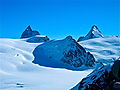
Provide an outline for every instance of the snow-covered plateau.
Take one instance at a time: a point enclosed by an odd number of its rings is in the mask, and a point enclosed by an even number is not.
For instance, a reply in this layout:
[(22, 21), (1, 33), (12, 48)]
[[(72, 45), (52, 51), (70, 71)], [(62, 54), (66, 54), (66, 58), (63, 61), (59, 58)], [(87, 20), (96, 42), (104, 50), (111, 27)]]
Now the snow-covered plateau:
[(0, 39), (0, 90), (21, 90), (19, 89), (26, 90), (68, 90), (71, 88), (80, 81), (80, 80), (94, 70), (91, 69), (82, 71), (74, 71), (65, 69), (55, 68), (46, 67), (35, 64), (34, 64), (31, 62), (35, 59), (34, 58), (32, 53), (36, 46), (37, 46), (43, 43), (29, 43), (21, 39)]
[[(79, 83), (80, 81), (94, 70), (95, 66), (94, 67), (90, 69), (86, 69), (81, 71), (79, 70), (75, 71), (73, 70), (69, 70), (65, 68), (61, 68), (47, 67), (43, 65), (34, 64), (33, 62), (34, 58), (33, 53), (34, 49), (40, 47), (39, 51), (40, 50), (43, 50), (43, 46), (47, 48), (44, 49), (49, 49), (51, 47), (47, 47), (46, 46), (46, 44), (42, 43), (31, 43), (27, 42), (23, 39), (2, 39), (4, 38), (0, 39), (0, 90), (45, 90), (68, 90), (70, 89)], [(120, 38), (116, 37), (106, 37), (102, 38), (97, 38), (81, 41), (80, 40), (79, 44), (84, 47), (86, 51), (88, 51), (94, 55), (96, 62), (94, 63), (100, 63), (107, 64), (111, 63), (117, 58), (120, 56)], [(47, 54), (48, 55), (52, 55), (50, 54), (48, 54), (49, 52), (50, 51), (46, 50)], [(56, 45), (59, 46), (60, 51), (61, 50), (59, 44)], [(53, 55), (56, 58), (58, 58), (56, 54), (56, 56)], [(57, 43), (57, 39), (54, 44)], [(44, 42), (48, 44), (49, 44), (48, 42)], [(56, 50), (52, 48), (54, 47), (51, 48), (54, 50)], [(54, 53), (56, 52), (51, 53), (53, 54)], [(51, 44), (52, 46), (52, 43), (50, 43)], [(41, 56), (40, 59), (42, 58)]]

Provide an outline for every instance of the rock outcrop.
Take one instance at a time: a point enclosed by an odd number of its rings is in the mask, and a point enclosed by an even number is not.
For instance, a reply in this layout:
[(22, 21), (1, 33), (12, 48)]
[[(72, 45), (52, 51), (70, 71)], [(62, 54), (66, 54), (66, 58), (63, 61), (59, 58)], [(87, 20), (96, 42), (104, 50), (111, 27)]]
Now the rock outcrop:
[(120, 90), (120, 60), (116, 60), (112, 66), (110, 65), (104, 66), (104, 65), (101, 67), (95, 70), (86, 77), (83, 79), (82, 80), (77, 86), (71, 89), (72, 90)]
[(33, 54), (35, 58), (33, 62), (34, 63), (46, 66), (57, 67), (70, 68), (74, 67), (75, 68), (79, 67), (83, 65), (90, 67), (94, 66), (95, 60), (93, 56), (90, 52), (86, 52), (84, 48), (80, 45), (70, 36), (66, 37), (65, 39), (61, 40), (52, 40), (45, 43), (36, 47), (33, 53)]
[(31, 37), (26, 40), (27, 42), (34, 43), (38, 43), (45, 42), (50, 40), (47, 36), (37, 35), (32, 37)]

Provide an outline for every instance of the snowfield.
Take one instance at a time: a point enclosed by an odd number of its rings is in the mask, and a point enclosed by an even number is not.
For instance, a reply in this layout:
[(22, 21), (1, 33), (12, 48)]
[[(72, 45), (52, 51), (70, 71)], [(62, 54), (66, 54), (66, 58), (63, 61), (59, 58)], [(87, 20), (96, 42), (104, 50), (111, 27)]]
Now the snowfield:
[[(91, 69), (79, 71), (68, 70), (63, 68), (54, 68), (42, 66), (32, 63), (32, 62), (34, 59), (33, 52), (36, 47), (43, 43), (31, 43), (27, 42), (23, 39), (0, 39), (0, 90), (68, 90), (72, 88), (77, 85), (80, 81), (90, 73), (94, 70), (92, 69)], [(78, 43), (82, 46), (88, 51), (89, 51), (93, 54), (97, 61), (97, 62), (101, 62), (105, 64), (108, 64), (114, 61), (113, 57), (114, 58), (118, 58), (120, 55), (120, 38), (114, 37), (106, 37), (102, 38), (98, 38), (81, 41)]]
[(65, 69), (55, 68), (46, 67), (37, 65), (32, 63), (32, 62), (34, 58), (32, 53), (36, 46), (37, 46), (43, 43), (28, 43), (21, 39), (0, 39), (0, 90), (21, 90), (19, 89), (26, 90), (68, 90), (77, 84), (83, 78), (93, 71), (92, 69), (81, 71), (74, 71)]
[(120, 38), (116, 37), (114, 37), (110, 36), (112, 37), (97, 38), (87, 40), (83, 41), (80, 41), (79, 44), (83, 46), (85, 49), (85, 50), (89, 51), (93, 54), (96, 59), (96, 61), (101, 62), (105, 64), (111, 63), (112, 62), (119, 57), (120, 57)]

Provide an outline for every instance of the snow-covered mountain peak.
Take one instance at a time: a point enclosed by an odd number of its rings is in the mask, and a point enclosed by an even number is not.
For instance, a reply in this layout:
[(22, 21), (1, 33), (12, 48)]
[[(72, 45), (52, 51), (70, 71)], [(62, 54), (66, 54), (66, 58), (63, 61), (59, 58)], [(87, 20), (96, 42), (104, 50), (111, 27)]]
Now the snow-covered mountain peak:
[(99, 28), (95, 25), (93, 25), (91, 30), (97, 31), (98, 29)]
[(88, 33), (85, 37), (79, 37), (78, 41), (77, 39), (78, 42), (81, 41), (95, 38), (99, 38), (104, 37), (101, 32), (96, 25), (93, 25)]
[(86, 39), (90, 39), (95, 38), (104, 37), (101, 32), (95, 24), (94, 26), (92, 26), (91, 30), (89, 32), (85, 37)]
[[(96, 25), (92, 26), (92, 27), (90, 31), (86, 36), (88, 35), (88, 36), (91, 36), (92, 38), (104, 37), (101, 32)], [(90, 34), (90, 35), (89, 35)]]

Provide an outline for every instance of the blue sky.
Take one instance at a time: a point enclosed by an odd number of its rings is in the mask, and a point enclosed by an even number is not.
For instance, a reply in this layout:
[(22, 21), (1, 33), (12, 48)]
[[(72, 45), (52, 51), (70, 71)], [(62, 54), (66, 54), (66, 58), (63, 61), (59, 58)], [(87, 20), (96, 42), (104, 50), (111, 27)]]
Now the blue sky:
[(78, 37), (82, 35), (86, 35), (87, 33), (90, 29), (93, 24), (97, 25), (98, 27), (104, 35), (118, 35), (120, 32), (120, 8), (120, 4), (119, 0), (0, 0), (0, 38), (19, 38), (22, 33), (28, 25), (32, 25), (31, 26), (33, 30), (38, 30), (42, 35), (46, 35), (51, 38), (54, 39), (59, 38), (63, 38), (67, 36), (67, 35), (71, 35), (75, 38), (77, 39)]

